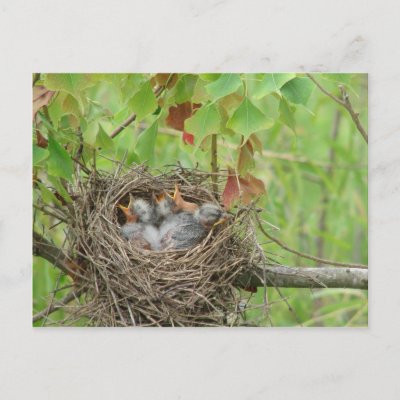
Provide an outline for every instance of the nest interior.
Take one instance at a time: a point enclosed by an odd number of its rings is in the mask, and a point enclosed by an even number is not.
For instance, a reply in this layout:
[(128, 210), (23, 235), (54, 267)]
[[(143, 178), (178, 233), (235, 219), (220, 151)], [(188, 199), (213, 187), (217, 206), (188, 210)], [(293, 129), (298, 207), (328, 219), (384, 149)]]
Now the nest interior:
[(79, 182), (75, 189), (75, 201), (71, 211), (72, 219), (68, 232), (70, 246), (69, 253), (77, 260), (81, 268), (76, 284), (85, 293), (79, 305), (71, 308), (70, 321), (85, 317), (88, 325), (97, 326), (221, 326), (235, 324), (239, 299), (235, 285), (239, 277), (250, 271), (260, 258), (255, 241), (251, 208), (239, 209), (228, 223), (216, 226), (200, 244), (188, 250), (148, 251), (138, 249), (121, 237), (120, 229), (124, 217), (116, 205), (128, 203), (129, 194), (150, 200), (153, 192), (157, 193), (163, 190), (173, 191), (175, 183), (179, 183), (184, 199), (200, 204), (207, 202), (219, 204), (211, 189), (210, 175), (201, 171), (178, 168), (166, 173), (152, 174), (143, 166), (136, 166), (126, 170), (119, 168), (114, 174), (96, 172), (83, 181)]

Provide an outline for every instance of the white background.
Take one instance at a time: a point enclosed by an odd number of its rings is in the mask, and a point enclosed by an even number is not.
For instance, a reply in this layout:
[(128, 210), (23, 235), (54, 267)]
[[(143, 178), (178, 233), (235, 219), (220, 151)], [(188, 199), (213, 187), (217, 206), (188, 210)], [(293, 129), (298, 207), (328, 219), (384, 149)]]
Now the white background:
[[(230, 1), (226, 0), (170, 1), (42, 1), (0, 0), (0, 205), (0, 399), (285, 399), (400, 399), (400, 292), (399, 288), (400, 158), (399, 112), (400, 74), (400, 7), (398, 1), (305, 0), (299, 1)], [(31, 72), (86, 72), (257, 71), (342, 71), (369, 72), (370, 86), (369, 198), (370, 202), (370, 327), (365, 329), (31, 329), (31, 171)]]

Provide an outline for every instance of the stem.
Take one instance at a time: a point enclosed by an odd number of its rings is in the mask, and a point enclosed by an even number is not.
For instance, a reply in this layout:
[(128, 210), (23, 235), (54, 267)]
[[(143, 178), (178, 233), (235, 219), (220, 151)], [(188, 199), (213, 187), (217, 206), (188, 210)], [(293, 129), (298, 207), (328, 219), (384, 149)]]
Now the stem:
[(211, 176), (214, 195), (217, 197), (218, 195), (218, 190), (217, 175), (218, 171), (217, 156), (217, 135), (213, 134), (211, 138), (211, 168), (212, 176)]

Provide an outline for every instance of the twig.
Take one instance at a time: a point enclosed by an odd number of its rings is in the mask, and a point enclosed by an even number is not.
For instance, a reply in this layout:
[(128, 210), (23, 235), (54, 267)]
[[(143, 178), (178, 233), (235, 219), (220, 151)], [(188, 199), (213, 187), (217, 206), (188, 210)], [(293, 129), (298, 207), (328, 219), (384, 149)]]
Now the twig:
[(350, 114), (357, 128), (363, 137), (367, 144), (368, 142), (368, 135), (361, 123), (359, 117), (359, 113), (354, 111), (354, 110), (350, 101), (349, 96), (345, 89), (344, 89), (343, 85), (339, 85), (339, 88), (342, 94), (346, 108)]
[(54, 312), (63, 307), (73, 300), (77, 298), (82, 294), (83, 290), (84, 289), (79, 289), (71, 292), (65, 296), (65, 297), (58, 301), (54, 303), (50, 303), (45, 309), (35, 314), (32, 321), (34, 323), (43, 318), (47, 317)]
[(359, 119), (359, 113), (355, 112), (350, 101), (349, 96), (345, 89), (344, 89), (343, 85), (339, 85), (339, 88), (342, 94), (343, 100), (335, 96), (324, 88), (311, 74), (307, 73), (307, 77), (314, 82), (314, 83), (320, 90), (322, 92), (347, 110), (356, 126), (366, 142), (368, 144), (368, 135), (366, 131), (362, 125)]
[(309, 259), (323, 264), (342, 267), (351, 268), (367, 269), (368, 267), (362, 264), (348, 263), (338, 262), (317, 257), (307, 254), (300, 252), (289, 247), (278, 239), (270, 235), (263, 227), (258, 215), (256, 215), (258, 221), (259, 227), (261, 231), (264, 235), (284, 249), (303, 258)]

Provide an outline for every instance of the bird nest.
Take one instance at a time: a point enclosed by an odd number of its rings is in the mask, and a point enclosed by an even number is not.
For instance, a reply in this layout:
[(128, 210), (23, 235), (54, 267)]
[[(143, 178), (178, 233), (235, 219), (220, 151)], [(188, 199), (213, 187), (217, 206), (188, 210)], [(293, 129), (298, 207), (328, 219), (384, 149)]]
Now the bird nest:
[(85, 318), (85, 325), (98, 326), (222, 326), (235, 324), (238, 319), (240, 298), (237, 284), (243, 276), (250, 275), (262, 256), (257, 245), (253, 225), (254, 208), (249, 207), (239, 209), (227, 223), (215, 226), (199, 244), (192, 248), (184, 250), (151, 251), (139, 249), (123, 238), (120, 230), (123, 223), (123, 215), (117, 204), (128, 204), (130, 192), (136, 198), (151, 200), (153, 194), (165, 190), (171, 192), (178, 182), (184, 198), (199, 205), (205, 202), (219, 204), (213, 192), (209, 174), (196, 170), (177, 168), (166, 173), (152, 174), (143, 166), (136, 166), (126, 170), (119, 166), (114, 174), (96, 171), (75, 187), (75, 202), (71, 207), (72, 222), (69, 226), (68, 237), (70, 245), (69, 253), (79, 267), (75, 280), (76, 289), (83, 294), (79, 305), (70, 307), (69, 322)]

